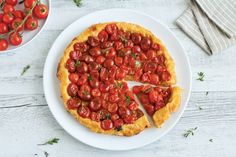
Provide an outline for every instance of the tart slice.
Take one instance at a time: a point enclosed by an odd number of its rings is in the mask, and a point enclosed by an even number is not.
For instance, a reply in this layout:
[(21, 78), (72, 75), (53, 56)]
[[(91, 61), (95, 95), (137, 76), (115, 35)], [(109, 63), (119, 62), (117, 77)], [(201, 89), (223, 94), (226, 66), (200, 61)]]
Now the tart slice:
[(150, 85), (143, 85), (139, 86), (135, 86), (133, 87), (133, 91), (136, 95), (146, 111), (152, 118), (156, 126), (156, 127), (160, 128), (165, 121), (169, 118), (171, 113), (176, 111), (179, 107), (181, 99), (181, 89), (178, 87), (154, 87)]

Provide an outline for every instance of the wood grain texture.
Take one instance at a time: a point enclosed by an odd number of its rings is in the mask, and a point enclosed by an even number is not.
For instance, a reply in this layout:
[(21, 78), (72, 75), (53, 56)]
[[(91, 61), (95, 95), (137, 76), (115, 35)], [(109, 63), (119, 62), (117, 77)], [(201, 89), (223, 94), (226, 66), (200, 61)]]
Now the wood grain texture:
[[(236, 128), (236, 46), (230, 48), (220, 54), (209, 57), (190, 39), (175, 25), (175, 19), (181, 15), (188, 6), (190, 0), (83, 0), (82, 8), (77, 8), (72, 0), (52, 0), (52, 13), (46, 28), (37, 39), (35, 39), (32, 43), (16, 52), (0, 55), (0, 156), (9, 157), (30, 157), (35, 156), (44, 157), (43, 151), (50, 153), (49, 157), (100, 156), (159, 156), (183, 157), (187, 156), (196, 157), (202, 156), (213, 157), (219, 157), (223, 156), (232, 157), (236, 157), (236, 149), (235, 151), (236, 139), (235, 134)], [(165, 136), (158, 141), (137, 150), (118, 152), (99, 150), (83, 144), (78, 141), (65, 132), (57, 123), (50, 112), (44, 97), (42, 84), (44, 63), (48, 52), (53, 42), (65, 27), (80, 17), (96, 10), (108, 9), (111, 8), (127, 8), (142, 11), (155, 17), (167, 25), (182, 43), (189, 57), (193, 74), (193, 91), (187, 108), (183, 116), (177, 125)], [(58, 144), (51, 146), (38, 146), (36, 145), (57, 136), (60, 140)], [(200, 127), (196, 131), (195, 136), (191, 136), (186, 139), (182, 135), (186, 129), (192, 128), (196, 126)], [(197, 73), (201, 71), (205, 73), (205, 81), (196, 81)], [(20, 75), (24, 66), (30, 64), (31, 68), (22, 77)], [(206, 97), (206, 90), (210, 93)], [(200, 106), (203, 110), (198, 110)], [(213, 142), (208, 141), (213, 138)]]

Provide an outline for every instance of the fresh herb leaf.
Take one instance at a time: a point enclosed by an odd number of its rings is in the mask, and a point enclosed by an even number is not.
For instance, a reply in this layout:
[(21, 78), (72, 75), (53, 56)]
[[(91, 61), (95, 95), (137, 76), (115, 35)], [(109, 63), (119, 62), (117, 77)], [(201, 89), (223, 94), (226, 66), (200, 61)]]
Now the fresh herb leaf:
[(209, 139), (210, 142), (213, 142), (213, 139)]
[(130, 101), (130, 97), (126, 95), (125, 98), (126, 102), (129, 104), (131, 100)]
[(123, 43), (127, 43), (129, 41), (123, 36), (121, 35), (119, 36), (121, 40)]
[(92, 76), (90, 75), (88, 76), (88, 80), (92, 81), (90, 80), (92, 80)]
[(26, 73), (27, 71), (30, 67), (30, 65), (28, 65), (24, 67), (22, 71), (21, 76), (24, 75), (25, 71)]
[(112, 47), (107, 47), (109, 48), (103, 49), (101, 51), (102, 54), (107, 54), (111, 48)]
[(79, 7), (83, 4), (82, 3), (81, 1), (83, 0), (73, 0), (77, 7)]
[(115, 130), (119, 131), (123, 130), (122, 126), (118, 126), (120, 127), (115, 128)]
[(49, 153), (45, 151), (44, 152), (45, 157), (48, 157), (49, 155)]
[(182, 135), (187, 138), (189, 135), (195, 136), (194, 135), (194, 131), (196, 131), (198, 127), (194, 127), (196, 128), (192, 128), (188, 130), (186, 130), (186, 132)]
[(90, 93), (86, 90), (84, 91), (83, 92), (84, 95), (88, 95)]
[(140, 61), (135, 61), (135, 67), (139, 68), (141, 65)]
[(136, 59), (137, 57), (135, 53), (131, 53), (131, 56)]
[(44, 143), (40, 144), (37, 145), (48, 145), (46, 144), (52, 145), (56, 143), (58, 143), (59, 139), (58, 138), (54, 138)]
[(105, 117), (105, 119), (111, 119), (111, 115), (110, 114), (106, 114)]
[(210, 93), (207, 91), (206, 94), (206, 96)]
[(117, 82), (116, 85), (116, 87), (121, 88), (123, 87), (123, 83), (119, 82)]
[(203, 72), (199, 72), (198, 74), (199, 78), (196, 80), (203, 81), (204, 81), (205, 74)]
[(76, 67), (80, 65), (80, 63), (81, 63), (78, 59), (75, 64)]

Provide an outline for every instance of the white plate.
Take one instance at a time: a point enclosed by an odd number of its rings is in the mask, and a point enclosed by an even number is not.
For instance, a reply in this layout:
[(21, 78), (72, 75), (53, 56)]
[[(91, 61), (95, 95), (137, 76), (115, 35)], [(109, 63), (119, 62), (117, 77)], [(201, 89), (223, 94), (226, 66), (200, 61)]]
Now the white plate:
[[(0, 52), (0, 55), (3, 54), (10, 52), (15, 51), (27, 45), (37, 37), (43, 29), (47, 22), (51, 12), (51, 0), (41, 0), (41, 3), (46, 4), (44, 5), (48, 6), (49, 11), (48, 16), (47, 18), (42, 20), (38, 20), (38, 28), (36, 30), (32, 31), (28, 31), (24, 30), (23, 33), (23, 39), (22, 43), (18, 46), (13, 46), (9, 44), (9, 46), (7, 50), (3, 51)], [(16, 10), (20, 9), (21, 11), (24, 7), (23, 8), (24, 4), (21, 4), (16, 6)]]
[[(52, 113), (60, 125), (71, 135), (82, 142), (91, 146), (103, 149), (112, 150), (127, 150), (137, 148), (154, 142), (168, 132), (178, 121), (184, 111), (189, 99), (191, 88), (191, 74), (189, 62), (184, 50), (176, 38), (166, 26), (150, 16), (139, 12), (123, 9), (110, 9), (91, 13), (79, 19), (66, 28), (58, 37), (52, 46), (46, 60), (44, 71), (44, 91), (47, 102)], [(68, 113), (66, 111), (61, 100), (60, 95), (59, 82), (56, 76), (57, 68), (58, 63), (63, 54), (63, 51), (73, 38), (79, 34), (88, 27), (93, 24), (103, 22), (110, 22), (113, 21), (121, 21), (135, 23), (141, 25), (150, 30), (159, 38), (162, 40), (167, 47), (176, 64), (176, 70), (178, 82), (178, 85), (183, 88), (182, 102), (177, 112), (173, 114), (165, 123), (163, 127), (159, 129), (153, 127), (145, 130), (139, 134), (131, 137), (123, 137), (108, 135), (94, 133), (81, 125)]]

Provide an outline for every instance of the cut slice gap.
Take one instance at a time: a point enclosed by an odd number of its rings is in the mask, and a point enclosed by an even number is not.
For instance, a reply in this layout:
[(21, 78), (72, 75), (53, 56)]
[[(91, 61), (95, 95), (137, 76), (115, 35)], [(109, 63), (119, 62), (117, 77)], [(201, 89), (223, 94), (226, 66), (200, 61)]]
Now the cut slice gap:
[(178, 87), (163, 87), (148, 85), (139, 85), (133, 87), (133, 91), (148, 114), (152, 119), (156, 127), (160, 128), (165, 121), (169, 118), (171, 113), (175, 112), (179, 107), (181, 99), (181, 89)]

